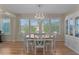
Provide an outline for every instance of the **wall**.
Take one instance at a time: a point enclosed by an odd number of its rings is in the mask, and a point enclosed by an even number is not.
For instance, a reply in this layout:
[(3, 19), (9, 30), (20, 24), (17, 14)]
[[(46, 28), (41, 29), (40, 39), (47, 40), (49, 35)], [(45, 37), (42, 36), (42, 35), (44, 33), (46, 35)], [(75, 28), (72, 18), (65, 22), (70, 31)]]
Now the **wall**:
[[(75, 36), (75, 25), (73, 27), (73, 36), (69, 35), (70, 34), (65, 34), (65, 45), (74, 51), (79, 54), (79, 38)], [(79, 11), (75, 11), (77, 12), (67, 15), (66, 20), (69, 18), (72, 18), (74, 22), (74, 25), (75, 23), (75, 17), (77, 17), (78, 16), (79, 18)]]
[[(24, 40), (21, 34), (20, 33), (19, 19), (19, 18), (24, 17), (28, 16), (26, 17), (31, 18), (33, 18), (33, 14), (28, 14), (24, 15), (17, 15), (16, 19), (15, 17), (10, 17), (11, 21), (11, 34), (9, 35), (5, 35), (5, 38), (4, 36), (3, 41), (24, 41)], [(64, 23), (65, 15), (64, 14), (60, 15), (62, 14), (49, 14), (48, 13), (47, 18), (51, 19), (50, 18), (56, 17), (60, 19), (61, 20), (60, 29), (60, 35), (57, 36), (57, 41), (64, 41)]]
[[(75, 27), (74, 25), (73, 36), (67, 35), (65, 33), (65, 44), (66, 46), (74, 51), (79, 54), (79, 38), (77, 37), (75, 37)], [(71, 17), (72, 17), (72, 18), (74, 21), (75, 23), (75, 17), (79, 16), (79, 5), (78, 5), (74, 12), (70, 13), (69, 12), (66, 16), (68, 17), (66, 17), (67, 19)]]
[[(15, 32), (14, 35), (15, 33), (15, 37), (14, 41), (24, 41), (24, 40), (21, 34), (20, 33), (19, 20), (19, 18), (24, 17), (26, 16), (21, 15), (23, 16), (18, 15), (17, 16), (16, 20), (13, 21), (15, 22), (11, 24), (14, 25), (15, 29), (12, 31)], [(60, 28), (61, 26), (60, 34), (61, 35), (57, 36), (57, 41), (64, 41), (64, 23), (65, 15), (54, 15), (56, 14), (52, 15), (52, 14), (47, 17), (51, 18), (56, 17), (60, 18), (61, 22)], [(27, 16), (31, 18), (33, 18), (33, 14), (32, 16), (26, 15)]]

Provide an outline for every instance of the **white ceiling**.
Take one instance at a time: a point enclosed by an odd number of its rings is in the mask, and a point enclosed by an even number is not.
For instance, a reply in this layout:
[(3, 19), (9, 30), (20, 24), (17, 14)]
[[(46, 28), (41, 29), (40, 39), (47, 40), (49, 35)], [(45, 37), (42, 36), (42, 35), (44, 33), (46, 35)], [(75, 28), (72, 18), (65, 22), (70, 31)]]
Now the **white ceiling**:
[(2, 4), (4, 5), (0, 5), (0, 7), (4, 9), (13, 13), (20, 14), (33, 13), (35, 13), (39, 11), (40, 10), (41, 12), (48, 13), (61, 14), (69, 12), (75, 10), (76, 5), (66, 4), (41, 4), (41, 8), (40, 9), (38, 8), (38, 4)]

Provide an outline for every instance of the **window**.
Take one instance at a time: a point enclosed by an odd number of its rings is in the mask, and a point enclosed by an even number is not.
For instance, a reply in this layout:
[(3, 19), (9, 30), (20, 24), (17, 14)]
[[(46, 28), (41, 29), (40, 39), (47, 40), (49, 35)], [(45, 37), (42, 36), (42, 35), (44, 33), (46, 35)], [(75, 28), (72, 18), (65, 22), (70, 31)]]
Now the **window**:
[(8, 17), (4, 17), (2, 20), (2, 32), (6, 34), (9, 34), (10, 32), (10, 18)]
[(30, 30), (31, 28), (30, 33), (30, 37), (32, 38), (36, 37), (34, 38), (39, 38), (39, 35), (35, 33), (39, 33), (39, 24), (37, 19), (30, 19)]
[(31, 33), (39, 33), (39, 27), (38, 20), (34, 19), (31, 19), (30, 22)]
[(73, 19), (70, 18), (68, 24), (69, 22), (68, 26), (69, 24), (69, 34), (72, 35), (73, 35)]
[[(34, 38), (47, 37), (45, 38), (50, 37), (49, 33), (55, 33), (59, 33), (60, 27), (60, 20), (58, 19), (49, 19), (51, 20), (47, 19), (40, 20), (36, 19), (20, 19), (20, 25), (21, 33), (25, 33), (29, 36), (26, 37)], [(50, 31), (51, 31), (52, 32), (50, 32)], [(40, 36), (40, 34), (41, 34), (41, 35)]]
[(20, 23), (21, 29), (21, 33), (29, 33), (29, 20), (27, 19), (20, 19)]
[(1, 25), (1, 19), (0, 22), (0, 30), (2, 30)]
[(68, 34), (68, 20), (66, 20), (66, 34)]
[(44, 21), (43, 19), (42, 26), (42, 33), (48, 33), (49, 31), (49, 25), (50, 27), (49, 22), (49, 21), (50, 20), (46, 19)]
[(54, 32), (59, 33), (60, 27), (60, 20), (58, 19), (51, 19), (51, 32)]
[(78, 37), (79, 37), (79, 18), (78, 16), (75, 20), (75, 36)]

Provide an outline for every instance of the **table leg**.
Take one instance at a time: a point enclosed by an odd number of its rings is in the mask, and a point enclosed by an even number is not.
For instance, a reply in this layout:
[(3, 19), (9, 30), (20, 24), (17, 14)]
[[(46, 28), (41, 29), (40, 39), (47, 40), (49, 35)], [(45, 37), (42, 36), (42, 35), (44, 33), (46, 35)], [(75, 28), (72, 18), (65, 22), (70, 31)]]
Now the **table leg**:
[(28, 52), (28, 39), (27, 41), (27, 54)]

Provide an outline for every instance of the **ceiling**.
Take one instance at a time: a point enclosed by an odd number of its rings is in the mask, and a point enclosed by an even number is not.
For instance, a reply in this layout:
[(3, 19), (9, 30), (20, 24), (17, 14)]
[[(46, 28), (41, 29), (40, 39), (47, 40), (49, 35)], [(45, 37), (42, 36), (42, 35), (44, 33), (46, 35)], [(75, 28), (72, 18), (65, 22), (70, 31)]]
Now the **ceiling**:
[(39, 4), (1, 4), (0, 7), (3, 9), (16, 14), (24, 14), (31, 13), (35, 13), (39, 11), (45, 13), (57, 14), (61, 14), (66, 13), (72, 11), (74, 11), (76, 7), (76, 5), (70, 4), (40, 4), (40, 9), (39, 6), (38, 8)]

